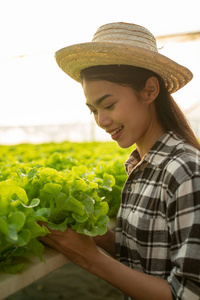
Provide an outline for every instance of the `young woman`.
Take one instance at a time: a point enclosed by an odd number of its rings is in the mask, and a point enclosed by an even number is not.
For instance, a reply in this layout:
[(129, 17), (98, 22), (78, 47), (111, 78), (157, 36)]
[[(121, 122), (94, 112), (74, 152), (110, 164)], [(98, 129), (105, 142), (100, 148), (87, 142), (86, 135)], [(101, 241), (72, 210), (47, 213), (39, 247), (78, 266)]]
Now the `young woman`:
[(104, 129), (122, 148), (127, 148), (136, 143), (136, 148), (130, 156), (125, 165), (128, 176), (122, 192), (122, 202), (117, 218), (117, 223), (115, 232), (108, 230), (104, 236), (92, 238), (78, 234), (70, 228), (64, 232), (54, 231), (40, 239), (45, 243), (59, 251), (76, 264), (107, 281), (125, 293), (125, 299), (163, 299), (200, 300), (200, 146), (182, 113), (172, 98), (171, 93), (179, 89), (192, 79), (192, 75), (190, 71), (158, 53), (154, 36), (146, 29), (135, 24), (113, 23), (100, 27), (91, 43), (75, 45), (59, 50), (56, 54), (56, 59), (60, 67), (70, 76), (82, 84), (86, 100), (86, 104), (94, 115), (97, 125)]

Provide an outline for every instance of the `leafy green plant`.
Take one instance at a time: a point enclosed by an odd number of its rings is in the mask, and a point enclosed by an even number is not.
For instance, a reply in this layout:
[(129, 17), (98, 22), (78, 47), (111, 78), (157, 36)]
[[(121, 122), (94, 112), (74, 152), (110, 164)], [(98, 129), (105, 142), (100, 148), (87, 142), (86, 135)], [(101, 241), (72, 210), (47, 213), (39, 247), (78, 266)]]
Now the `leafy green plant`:
[(109, 208), (108, 204), (97, 194), (102, 190), (106, 191), (111, 189), (115, 182), (113, 176), (105, 173), (102, 178), (98, 178), (94, 173), (88, 173), (86, 167), (82, 166), (80, 167), (73, 167), (71, 171), (60, 172), (51, 168), (32, 168), (26, 175), (18, 171), (18, 178), (8, 180), (0, 182), (0, 267), (6, 272), (15, 272), (23, 268), (23, 264), (16, 263), (17, 259), (32, 254), (38, 255), (42, 260), (43, 245), (38, 241), (38, 237), (46, 234), (48, 231), (45, 227), (38, 225), (37, 221), (45, 221), (50, 229), (59, 230), (64, 231), (68, 226), (80, 233), (91, 236), (102, 235), (107, 231), (106, 224), (109, 219), (107, 215)]
[(14, 184), (14, 183), (11, 179), (6, 181), (0, 182), (0, 268), (9, 273), (15, 273), (21, 271), (25, 265), (16, 258), (25, 257), (28, 255), (35, 254), (42, 258), (42, 254), (44, 247), (40, 242), (36, 240), (37, 237), (46, 235), (48, 231), (45, 227), (42, 227), (37, 224), (37, 220), (41, 220), (44, 218), (38, 218), (33, 216), (34, 208), (38, 205), (39, 201), (38, 199), (33, 199), (30, 203), (24, 189)]
[(42, 211), (47, 208), (49, 214), (47, 219), (49, 228), (54, 229), (65, 230), (68, 225), (77, 231), (77, 232), (93, 236), (98, 235), (103, 235), (106, 231), (106, 227), (105, 225), (108, 221), (107, 213), (108, 213), (109, 208), (108, 204), (97, 194), (102, 190), (109, 190), (111, 191), (115, 181), (112, 175), (104, 174), (102, 178), (96, 177), (95, 173), (88, 172), (85, 166), (78, 167), (74, 167), (70, 170), (63, 171), (61, 172), (51, 168), (39, 168), (36, 173), (34, 168), (30, 170), (27, 175), (20, 174), (21, 179), (20, 184), (26, 192), (29, 198), (36, 198), (40, 200), (40, 202), (37, 207), (36, 212)]
[(48, 228), (39, 225), (37, 221), (43, 221), (47, 223), (49, 228), (63, 231), (69, 226), (78, 232), (90, 236), (103, 235), (106, 231), (106, 225), (110, 217), (115, 217), (119, 208), (121, 197), (121, 192), (126, 176), (123, 164), (131, 150), (123, 151), (113, 143), (74, 143), (64, 142), (66, 143), (32, 145), (28, 144), (11, 146), (0, 146), (0, 270), (10, 273), (22, 272), (27, 256), (36, 255), (42, 260), (42, 255), (44, 248), (43, 244), (39, 241), (39, 237), (48, 234)]

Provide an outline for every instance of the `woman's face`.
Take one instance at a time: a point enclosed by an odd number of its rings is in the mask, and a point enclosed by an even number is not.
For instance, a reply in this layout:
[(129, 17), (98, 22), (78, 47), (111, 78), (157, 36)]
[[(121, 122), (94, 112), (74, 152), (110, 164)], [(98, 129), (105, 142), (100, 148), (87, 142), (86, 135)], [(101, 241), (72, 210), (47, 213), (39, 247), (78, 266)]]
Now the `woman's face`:
[(151, 107), (148, 101), (145, 101), (145, 98), (142, 93), (137, 93), (130, 87), (124, 86), (114, 83), (102, 80), (92, 81), (87, 81), (83, 80), (83, 89), (86, 99), (86, 104), (94, 116), (97, 125), (105, 130), (111, 137), (114, 140), (118, 143), (120, 147), (125, 148), (129, 147), (135, 143), (137, 144), (144, 142), (145, 138), (151, 137), (151, 129), (153, 115)]

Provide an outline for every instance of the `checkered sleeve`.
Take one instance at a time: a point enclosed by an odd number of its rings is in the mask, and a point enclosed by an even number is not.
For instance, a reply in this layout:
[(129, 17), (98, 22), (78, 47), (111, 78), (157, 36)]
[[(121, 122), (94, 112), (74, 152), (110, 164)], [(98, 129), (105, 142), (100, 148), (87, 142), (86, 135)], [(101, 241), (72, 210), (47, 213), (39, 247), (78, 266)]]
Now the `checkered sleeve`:
[[(171, 198), (170, 202), (168, 204), (168, 208), (167, 212), (168, 222), (171, 238), (171, 247), (170, 254), (173, 267), (169, 277), (167, 279), (170, 285), (174, 299), (179, 300), (188, 300), (190, 299), (195, 300), (200, 299), (200, 188), (200, 172), (192, 173), (192, 176), (186, 180), (182, 180), (181, 184), (177, 183), (178, 187)], [(187, 168), (184, 173), (187, 174)]]

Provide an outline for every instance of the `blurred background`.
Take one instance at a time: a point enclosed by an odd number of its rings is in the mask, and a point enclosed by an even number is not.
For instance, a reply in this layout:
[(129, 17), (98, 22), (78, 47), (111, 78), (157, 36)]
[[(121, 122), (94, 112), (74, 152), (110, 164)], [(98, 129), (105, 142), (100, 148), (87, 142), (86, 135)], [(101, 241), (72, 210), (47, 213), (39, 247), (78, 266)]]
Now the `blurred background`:
[(98, 2), (93, 0), (0, 0), (0, 133), (0, 144), (38, 143), (49, 142), (60, 142), (65, 140), (74, 141), (109, 140), (106, 134), (96, 126), (86, 106), (81, 85), (70, 78), (58, 67), (54, 58), (55, 51), (72, 44), (91, 41), (93, 35), (98, 27), (106, 23), (122, 21), (139, 24), (149, 29), (157, 38), (159, 52), (167, 56), (190, 69), (194, 75), (193, 80), (181, 90), (173, 94), (174, 98), (185, 113), (198, 138), (200, 138), (200, 91), (199, 87), (200, 75), (200, 33), (199, 0), (169, 0), (164, 2), (159, 0), (142, 0), (138, 1), (132, 0), (102, 0)]

